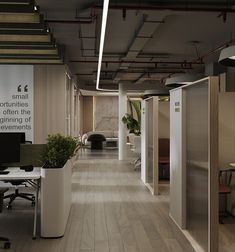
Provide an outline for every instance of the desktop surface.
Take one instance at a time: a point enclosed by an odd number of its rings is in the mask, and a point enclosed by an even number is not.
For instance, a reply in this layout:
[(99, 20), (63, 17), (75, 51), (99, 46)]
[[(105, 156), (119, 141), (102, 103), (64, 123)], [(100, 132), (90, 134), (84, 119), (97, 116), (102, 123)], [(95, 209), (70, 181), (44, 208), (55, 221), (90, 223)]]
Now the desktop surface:
[(6, 174), (0, 174), (0, 180), (8, 180), (25, 179), (29, 180), (38, 179), (41, 177), (41, 169), (40, 167), (36, 167), (32, 170), (34, 171), (26, 172), (25, 171), (20, 169), (20, 167), (11, 167), (3, 171), (7, 171), (10, 173)]

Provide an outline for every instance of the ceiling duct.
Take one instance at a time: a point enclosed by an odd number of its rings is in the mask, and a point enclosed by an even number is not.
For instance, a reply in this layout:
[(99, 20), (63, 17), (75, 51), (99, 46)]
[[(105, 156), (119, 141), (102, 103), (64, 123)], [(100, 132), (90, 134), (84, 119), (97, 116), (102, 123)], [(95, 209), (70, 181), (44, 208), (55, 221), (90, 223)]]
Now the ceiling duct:
[[(126, 10), (140, 10), (145, 11), (143, 10), (157, 11), (162, 10), (179, 11), (196, 12), (194, 11), (203, 12), (216, 12), (223, 13), (221, 12), (230, 13), (234, 13), (235, 9), (233, 9), (234, 2), (232, 1), (226, 1), (222, 0), (214, 1), (173, 1), (158, 0), (156, 1), (142, 1), (137, 4), (137, 5), (132, 2), (125, 1), (125, 4), (110, 4), (109, 9)], [(95, 4), (93, 7), (94, 9), (98, 8), (99, 9), (103, 7), (100, 5)]]

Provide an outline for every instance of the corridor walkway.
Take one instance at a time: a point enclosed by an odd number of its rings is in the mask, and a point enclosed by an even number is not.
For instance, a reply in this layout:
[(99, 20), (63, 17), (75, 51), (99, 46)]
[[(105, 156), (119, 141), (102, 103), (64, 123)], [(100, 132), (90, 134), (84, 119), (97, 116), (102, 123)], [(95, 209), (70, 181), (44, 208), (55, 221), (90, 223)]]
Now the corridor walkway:
[(153, 197), (142, 183), (140, 179), (140, 173), (133, 170), (133, 165), (129, 162), (120, 162), (116, 160), (117, 152), (102, 153), (85, 151), (77, 160), (73, 170), (72, 185), (73, 195), (72, 199), (73, 203), (70, 214), (69, 221), (67, 225), (65, 236), (59, 239), (45, 239), (39, 238), (36, 240), (31, 240), (32, 226), (32, 210), (23, 210), (28, 209), (27, 202), (19, 200), (10, 214), (6, 210), (0, 216), (0, 234), (11, 238), (13, 248), (8, 251), (21, 252), (167, 252), (171, 251), (178, 252), (190, 252), (194, 251), (187, 240), (168, 215), (169, 210), (168, 201), (168, 185), (161, 185), (162, 194), (157, 197)]
[(71, 247), (68, 251), (95, 252), (116, 252), (121, 251), (132, 252), (136, 251), (143, 252), (163, 252), (167, 251), (182, 252), (189, 252), (194, 251), (184, 236), (168, 216), (169, 209), (168, 204), (168, 186), (163, 184), (161, 190), (163, 194), (157, 197), (153, 197), (142, 183), (140, 179), (140, 173), (133, 171), (133, 165), (128, 162), (121, 162), (114, 159), (103, 159), (87, 160), (83, 155), (77, 163), (74, 170), (73, 179), (74, 204), (72, 209), (70, 226), (68, 231), (70, 234), (69, 243)]

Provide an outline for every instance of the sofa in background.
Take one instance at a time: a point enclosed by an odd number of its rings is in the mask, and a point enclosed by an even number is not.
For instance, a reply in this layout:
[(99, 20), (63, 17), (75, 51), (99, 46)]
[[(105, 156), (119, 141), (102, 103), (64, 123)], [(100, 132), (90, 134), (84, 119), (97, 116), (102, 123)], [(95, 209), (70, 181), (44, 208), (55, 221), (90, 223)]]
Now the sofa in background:
[(87, 141), (88, 137), (92, 135), (97, 134), (103, 135), (106, 139), (107, 140), (103, 142), (103, 147), (108, 148), (117, 148), (118, 146), (118, 131), (114, 131), (109, 130), (105, 131), (91, 131), (84, 134), (83, 134), (82, 138), (82, 142), (84, 146), (90, 147), (90, 143), (91, 142)]

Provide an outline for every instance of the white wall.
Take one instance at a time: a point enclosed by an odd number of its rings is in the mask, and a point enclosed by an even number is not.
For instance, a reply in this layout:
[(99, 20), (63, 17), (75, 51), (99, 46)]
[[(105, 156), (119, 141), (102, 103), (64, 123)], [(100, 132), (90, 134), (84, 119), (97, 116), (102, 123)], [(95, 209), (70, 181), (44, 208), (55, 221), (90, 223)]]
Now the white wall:
[[(230, 162), (235, 162), (235, 92), (227, 92), (225, 93), (220, 93), (219, 96), (219, 170), (225, 170), (231, 168), (229, 165)], [(234, 172), (231, 184), (232, 192), (228, 197), (228, 210), (235, 214), (235, 174)], [(223, 204), (220, 205), (224, 208)], [(222, 200), (221, 203), (225, 203)]]
[(88, 131), (93, 131), (93, 97), (91, 96), (83, 96), (83, 111), (82, 115), (83, 129), (83, 133), (90, 132)]
[(33, 67), (30, 65), (0, 65), (0, 77), (1, 75), (0, 84), (0, 132), (26, 132), (26, 140), (33, 141), (33, 91), (34, 87), (33, 76)]
[(94, 97), (94, 130), (97, 131), (108, 130), (112, 130), (117, 131), (118, 129), (118, 97), (114, 96), (98, 96)]
[(225, 169), (229, 167), (228, 164), (230, 162), (235, 162), (235, 93), (231, 92), (228, 92), (224, 93), (220, 93), (219, 96), (219, 169), (221, 170)]
[(41, 66), (34, 66), (34, 125), (34, 143), (45, 143), (48, 134), (57, 133), (66, 134), (66, 74), (66, 70), (64, 65), (56, 66), (50, 66), (45, 65)]
[(183, 119), (185, 117), (182, 104), (183, 100), (183, 90), (181, 89), (170, 92), (170, 215), (174, 220), (181, 228), (185, 228), (186, 220), (186, 216), (185, 195), (182, 194), (185, 192), (185, 169), (183, 159), (184, 158), (183, 147), (185, 148), (185, 144), (183, 142), (182, 137), (182, 133), (184, 129)]

